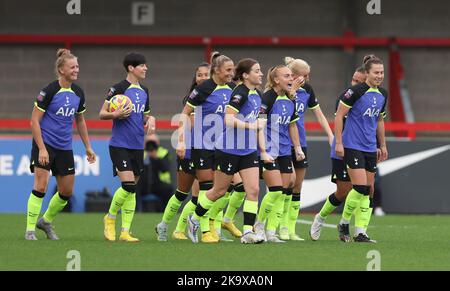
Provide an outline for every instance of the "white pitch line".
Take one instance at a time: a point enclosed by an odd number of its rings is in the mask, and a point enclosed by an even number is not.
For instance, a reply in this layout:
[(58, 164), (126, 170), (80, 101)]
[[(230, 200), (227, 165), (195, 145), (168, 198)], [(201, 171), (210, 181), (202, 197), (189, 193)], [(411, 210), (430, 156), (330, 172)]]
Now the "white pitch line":
[[(394, 228), (398, 228), (396, 227), (403, 228), (412, 228), (417, 226), (409, 226), (389, 225), (385, 225), (382, 227)], [(312, 221), (305, 220), (299, 219), (298, 218), (297, 223), (302, 224), (312, 225)], [(331, 224), (327, 224), (326, 223), (322, 224), (324, 227), (333, 228), (337, 228), (337, 225)], [(367, 227), (370, 228), (374, 228), (377, 226), (373, 226), (371, 225)], [(436, 226), (434, 227), (433, 226), (430, 228), (437, 228)]]
[[(305, 220), (299, 219), (298, 218), (297, 223), (301, 224), (305, 224), (312, 225), (312, 221)], [(337, 225), (331, 224), (327, 224), (325, 223), (321, 225), (324, 227), (333, 228), (337, 228)]]

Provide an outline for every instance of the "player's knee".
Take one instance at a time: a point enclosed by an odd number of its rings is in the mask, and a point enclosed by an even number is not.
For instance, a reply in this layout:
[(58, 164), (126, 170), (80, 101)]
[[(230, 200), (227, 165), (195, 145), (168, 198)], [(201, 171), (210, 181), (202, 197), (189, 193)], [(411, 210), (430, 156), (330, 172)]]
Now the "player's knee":
[(126, 191), (130, 193), (135, 193), (136, 191), (136, 183), (133, 181), (126, 181), (128, 182), (123, 182), (121, 183), (121, 187)]
[(250, 200), (257, 200), (257, 199), (259, 195), (259, 185), (257, 185), (253, 187), (249, 187), (248, 191), (246, 193), (247, 196), (253, 199)]
[(301, 185), (302, 181), (301, 179), (297, 179), (296, 174), (295, 176), (295, 172), (291, 177), (289, 185), (290, 188), (296, 187), (300, 185)]
[(359, 193), (365, 196), (369, 195), (370, 193), (370, 186), (364, 185), (353, 185), (353, 189)]
[(213, 186), (213, 190), (212, 193), (215, 198), (219, 198), (224, 196), (226, 194), (228, 187), (218, 187), (216, 190)]
[(58, 193), (63, 193), (63, 195), (68, 196), (72, 196), (73, 190), (73, 186), (60, 186), (62, 187), (58, 187)]
[(287, 188), (295, 188), (293, 187), (297, 184), (295, 183), (296, 181), (291, 179), (288, 184)]
[(33, 188), (35, 190), (39, 192), (45, 193), (47, 190), (47, 185), (48, 185), (46, 181), (42, 181), (36, 180), (35, 181)]

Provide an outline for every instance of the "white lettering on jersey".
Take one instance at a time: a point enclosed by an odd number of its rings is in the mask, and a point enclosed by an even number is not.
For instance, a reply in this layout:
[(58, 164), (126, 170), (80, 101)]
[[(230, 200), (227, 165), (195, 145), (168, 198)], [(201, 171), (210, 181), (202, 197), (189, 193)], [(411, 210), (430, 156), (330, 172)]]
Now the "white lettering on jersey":
[(259, 111), (252, 111), (245, 117), (248, 119), (250, 119), (257, 118), (259, 114)]
[(75, 109), (73, 108), (67, 108), (61, 107), (57, 110), (56, 115), (61, 115), (67, 117), (69, 117), (75, 114)]
[(303, 114), (305, 107), (306, 106), (302, 103), (297, 103), (296, 106), (296, 111), (298, 112), (302, 112)]
[(139, 114), (144, 112), (145, 110), (145, 105), (141, 104), (133, 104), (132, 109), (132, 110), (134, 113), (138, 113)]
[(223, 113), (223, 106), (221, 105), (219, 105), (215, 112), (216, 113)]
[(380, 113), (380, 109), (372, 108), (367, 108), (363, 115), (364, 116), (368, 115), (370, 117), (378, 117)]
[(278, 116), (277, 121), (278, 124), (282, 124), (285, 125), (290, 123), (291, 117), (292, 116)]

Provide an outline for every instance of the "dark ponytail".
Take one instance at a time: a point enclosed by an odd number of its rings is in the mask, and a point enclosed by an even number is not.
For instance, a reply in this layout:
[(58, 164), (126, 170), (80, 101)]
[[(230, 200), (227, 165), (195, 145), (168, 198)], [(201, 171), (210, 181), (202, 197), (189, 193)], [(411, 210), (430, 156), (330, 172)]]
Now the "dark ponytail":
[(211, 66), (206, 62), (202, 62), (202, 63), (198, 65), (195, 71), (193, 79), (186, 96), (183, 99), (183, 105), (185, 105), (190, 94), (197, 85), (196, 80), (196, 75), (199, 68), (204, 67), (208, 68)]

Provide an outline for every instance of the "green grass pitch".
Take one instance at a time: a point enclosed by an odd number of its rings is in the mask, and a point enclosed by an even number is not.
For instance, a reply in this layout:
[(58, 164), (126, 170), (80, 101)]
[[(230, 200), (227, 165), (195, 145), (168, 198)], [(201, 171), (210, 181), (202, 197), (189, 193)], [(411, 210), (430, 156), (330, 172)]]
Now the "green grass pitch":
[[(2, 228), (0, 238), (0, 270), (66, 270), (66, 266), (70, 260), (67, 256), (68, 251), (73, 250), (80, 252), (81, 270), (227, 270), (231, 271), (252, 270), (365, 270), (370, 260), (367, 255), (370, 250), (377, 250), (380, 254), (381, 270), (450, 270), (450, 216), (406, 215), (390, 215), (383, 217), (373, 217), (368, 232), (372, 238), (378, 240), (378, 244), (343, 243), (337, 240), (337, 230), (332, 228), (324, 228), (320, 240), (316, 242), (310, 241), (308, 233), (310, 225), (298, 224), (297, 233), (308, 240), (304, 242), (289, 242), (282, 244), (243, 245), (238, 241), (208, 245), (200, 243), (196, 245), (188, 241), (178, 241), (158, 242), (155, 237), (154, 228), (162, 214), (136, 214), (132, 229), (135, 236), (141, 239), (140, 243), (106, 242), (103, 237), (102, 214), (61, 214), (54, 220), (55, 229), (60, 237), (61, 241), (48, 241), (40, 230), (37, 230), (39, 241), (25, 241), (23, 237), (26, 223), (25, 214), (0, 214), (0, 222)], [(333, 215), (327, 219), (327, 223), (336, 224), (340, 217)], [(299, 219), (312, 221), (312, 215), (301, 214)], [(175, 226), (175, 220), (170, 229), (170, 234)], [(238, 221), (242, 221), (242, 216), (238, 216)]]

